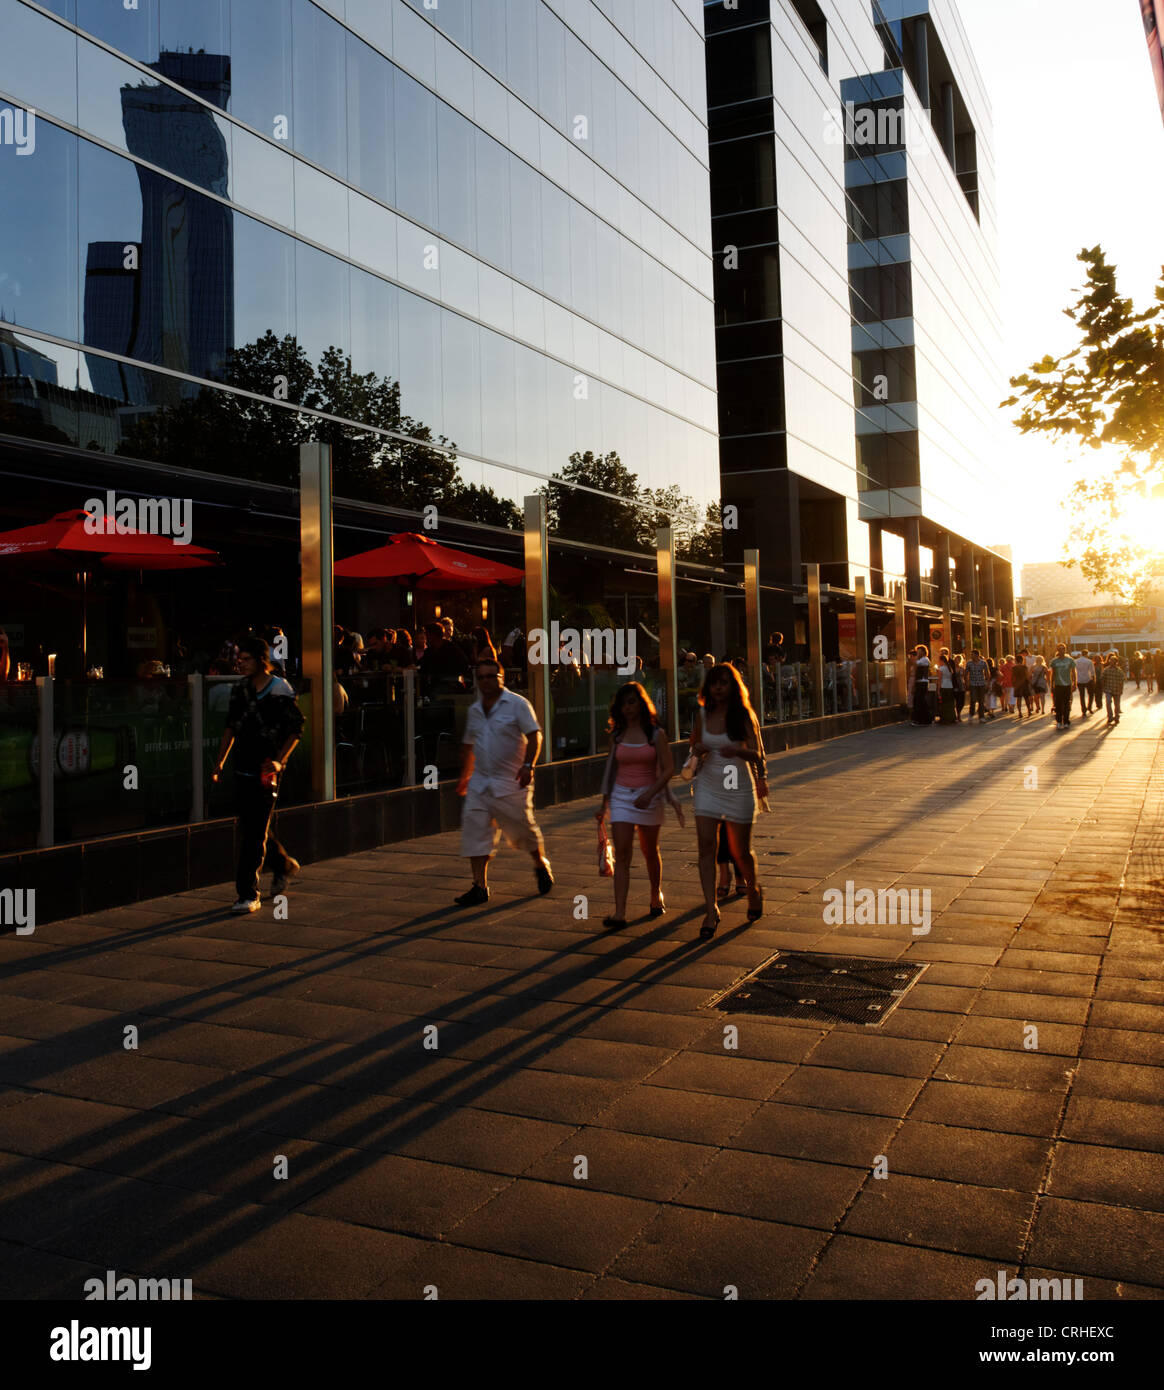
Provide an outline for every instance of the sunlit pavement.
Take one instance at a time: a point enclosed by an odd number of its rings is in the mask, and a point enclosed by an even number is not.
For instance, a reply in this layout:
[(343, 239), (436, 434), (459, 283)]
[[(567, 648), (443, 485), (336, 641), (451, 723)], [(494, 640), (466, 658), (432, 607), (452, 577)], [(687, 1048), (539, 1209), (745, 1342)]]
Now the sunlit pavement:
[[(1121, 725), (1108, 731), (1099, 715), (1056, 734), (1051, 717), (953, 728), (896, 726), (773, 758), (770, 813), (756, 825), (766, 913), (753, 927), (734, 898), (715, 942), (700, 944), (693, 826), (664, 830), (666, 917), (648, 922), (645, 876), (636, 865), (628, 931), (605, 933), (611, 887), (597, 876), (592, 800), (541, 814), (558, 886), (538, 898), (527, 858), (502, 849), (487, 908), (449, 907), (469, 882), (452, 833), (306, 868), (289, 893), (289, 920), (229, 917), (229, 885), (44, 926), (0, 945), (0, 1296), (80, 1298), (91, 1274), (192, 1278), (196, 1297), (266, 1298), (553, 1298), (862, 1298), (975, 1299), (978, 1279), (1082, 1277), (1084, 1298), (1157, 1298), (1164, 1289), (1164, 742), (1164, 699), (1129, 690)], [(707, 1001), (782, 947), (925, 962), (929, 968), (880, 1027), (806, 1024), (711, 1012)], [(824, 892), (845, 886), (930, 890), (932, 927), (824, 925)], [(739, 1048), (725, 1049), (725, 1025), (736, 1024)]]

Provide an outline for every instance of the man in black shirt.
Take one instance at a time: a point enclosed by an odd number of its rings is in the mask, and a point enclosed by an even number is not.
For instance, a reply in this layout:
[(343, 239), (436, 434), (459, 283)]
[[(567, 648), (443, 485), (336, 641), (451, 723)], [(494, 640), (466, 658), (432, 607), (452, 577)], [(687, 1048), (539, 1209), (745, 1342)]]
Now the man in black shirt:
[(420, 660), (421, 694), (431, 696), (447, 695), (464, 689), (469, 667), (463, 652), (453, 643), (448, 641), (443, 626), (439, 623), (434, 622), (426, 625), (425, 630), (427, 640), (426, 649)]
[(281, 893), (300, 867), (271, 831), (279, 778), (289, 757), (298, 742), (305, 722), (291, 685), (273, 674), (268, 643), (254, 636), (239, 643), (239, 666), (244, 679), (233, 690), (212, 782), (218, 782), (233, 744), (235, 748), (235, 791), (240, 840), (236, 887), (239, 896), (231, 911), (239, 914), (257, 911), (260, 905), (260, 877), (266, 857), (273, 857), (277, 864), (271, 891)]

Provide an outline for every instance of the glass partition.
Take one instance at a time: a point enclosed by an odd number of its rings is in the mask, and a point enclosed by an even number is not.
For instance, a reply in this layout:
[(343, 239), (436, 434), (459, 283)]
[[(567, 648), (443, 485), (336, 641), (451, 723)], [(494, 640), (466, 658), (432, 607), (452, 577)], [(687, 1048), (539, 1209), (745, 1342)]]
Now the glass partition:
[(36, 747), (39, 709), (38, 688), (32, 679), (0, 683), (0, 854), (35, 848), (39, 829), (38, 751)]
[(54, 837), (57, 844), (188, 821), (193, 798), (190, 686), (187, 681), (160, 676), (129, 681), (54, 681), (55, 774), (54, 779)]

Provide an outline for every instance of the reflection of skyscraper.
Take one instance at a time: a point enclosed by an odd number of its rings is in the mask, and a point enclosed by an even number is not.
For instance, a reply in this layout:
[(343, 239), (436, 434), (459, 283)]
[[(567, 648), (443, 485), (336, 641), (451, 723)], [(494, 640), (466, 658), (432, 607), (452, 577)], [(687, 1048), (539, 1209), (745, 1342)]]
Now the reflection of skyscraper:
[[(85, 299), (85, 341), (92, 345), (205, 378), (217, 371), (230, 344), (233, 321), (233, 228), (229, 209), (140, 164), (137, 168), (142, 204), (140, 241), (91, 243), (87, 253)], [(123, 86), (121, 98), (127, 149), (139, 158), (169, 169), (192, 184), (227, 195), (229, 148), (221, 129), (207, 109), (168, 85)], [(162, 53), (154, 66), (157, 71), (223, 106), (229, 94), (230, 57), (201, 53)], [(88, 356), (89, 372), (96, 388), (134, 401), (146, 384), (144, 378), (104, 359)]]

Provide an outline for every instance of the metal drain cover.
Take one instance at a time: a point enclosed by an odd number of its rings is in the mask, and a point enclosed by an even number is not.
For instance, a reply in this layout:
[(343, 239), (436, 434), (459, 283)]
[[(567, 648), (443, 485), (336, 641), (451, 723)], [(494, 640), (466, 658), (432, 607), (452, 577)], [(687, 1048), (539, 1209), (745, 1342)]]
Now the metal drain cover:
[(848, 1022), (874, 1026), (885, 1020), (926, 968), (926, 964), (912, 964), (874, 959), (781, 951), (728, 990), (712, 998), (708, 1006), (722, 1011), (828, 1022)]

